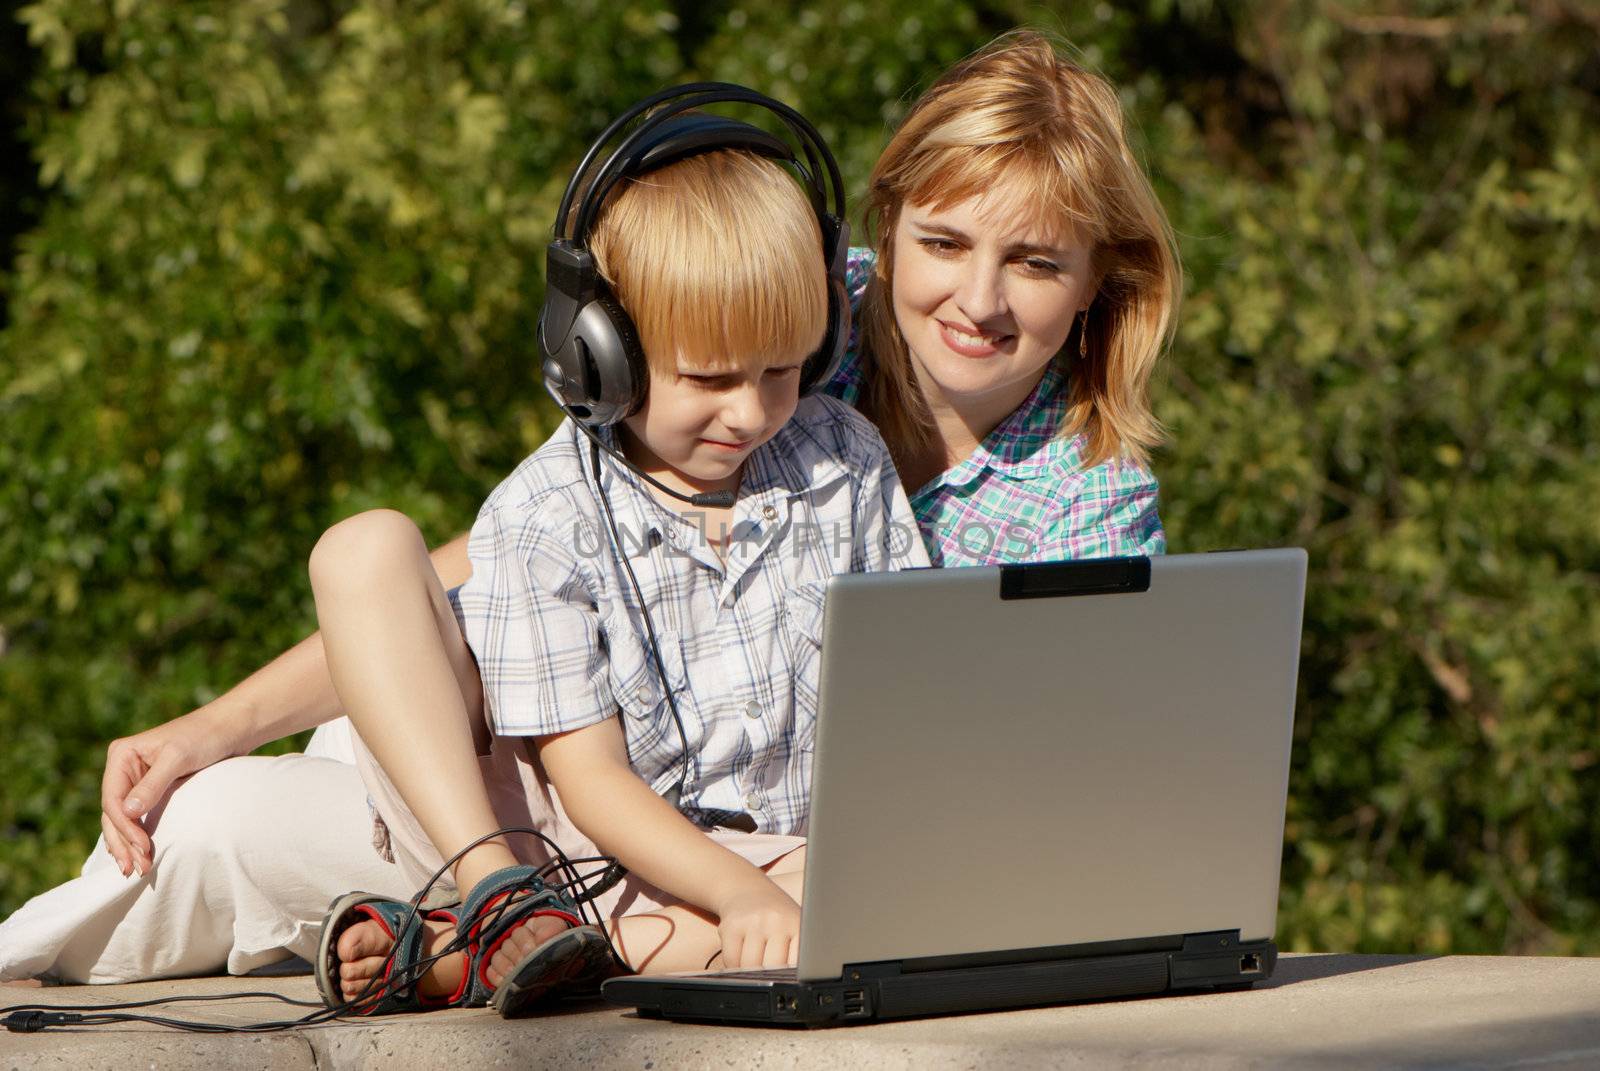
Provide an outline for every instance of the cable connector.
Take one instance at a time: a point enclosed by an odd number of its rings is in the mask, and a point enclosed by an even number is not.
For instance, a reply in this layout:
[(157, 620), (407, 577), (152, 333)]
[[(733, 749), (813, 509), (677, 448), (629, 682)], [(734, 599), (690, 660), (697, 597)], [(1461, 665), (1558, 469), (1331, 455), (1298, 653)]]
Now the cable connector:
[(68, 1012), (49, 1012), (36, 1010), (21, 1012), (15, 1012), (5, 1017), (3, 1021), (7, 1030), (16, 1033), (25, 1033), (38, 1032), (48, 1027), (81, 1023), (84, 1017), (80, 1014)]

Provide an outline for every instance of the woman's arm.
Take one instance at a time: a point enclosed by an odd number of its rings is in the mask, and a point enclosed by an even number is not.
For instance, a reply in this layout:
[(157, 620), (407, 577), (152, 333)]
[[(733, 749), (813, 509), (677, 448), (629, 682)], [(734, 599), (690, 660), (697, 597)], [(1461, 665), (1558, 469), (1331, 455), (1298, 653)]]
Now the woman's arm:
[[(340, 715), (338, 699), (328, 672), (320, 634), (314, 633), (213, 701), (189, 713), (135, 735), (111, 742), (102, 781), (102, 828), (108, 848), (124, 874), (147, 871), (152, 857), (151, 840), (140, 819), (164, 799), (173, 782), (223, 759), (246, 754), (271, 741), (315, 727)], [(470, 574), (465, 534), (431, 552), (431, 560), (446, 589), (463, 583)]]
[(711, 840), (654, 791), (631, 769), (617, 716), (580, 729), (534, 739), (538, 754), (572, 821), (602, 849), (646, 881), (717, 917), (725, 967), (792, 966), (798, 951), (799, 906), (757, 867)]

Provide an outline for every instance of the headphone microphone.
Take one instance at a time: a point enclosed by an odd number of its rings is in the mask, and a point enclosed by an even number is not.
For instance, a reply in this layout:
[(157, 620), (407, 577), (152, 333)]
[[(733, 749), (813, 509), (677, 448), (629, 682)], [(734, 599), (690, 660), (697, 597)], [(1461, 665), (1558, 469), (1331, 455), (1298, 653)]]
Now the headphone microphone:
[(573, 418), (573, 424), (589, 438), (599, 449), (604, 451), (617, 462), (654, 488), (673, 498), (699, 508), (723, 509), (731, 507), (736, 499), (735, 492), (728, 490), (684, 495), (651, 476), (625, 456), (621, 451), (606, 443), (589, 424), (573, 413), (571, 408), (563, 405), (563, 409)]

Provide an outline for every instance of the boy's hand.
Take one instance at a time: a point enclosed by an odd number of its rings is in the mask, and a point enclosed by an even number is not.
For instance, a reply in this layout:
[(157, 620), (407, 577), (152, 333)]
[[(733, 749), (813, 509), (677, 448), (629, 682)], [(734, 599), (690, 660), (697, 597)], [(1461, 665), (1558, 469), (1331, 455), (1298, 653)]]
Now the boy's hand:
[(765, 876), (761, 875), (759, 882), (753, 881), (736, 888), (717, 908), (723, 967), (734, 968), (794, 966), (797, 960), (800, 909), (795, 900)]

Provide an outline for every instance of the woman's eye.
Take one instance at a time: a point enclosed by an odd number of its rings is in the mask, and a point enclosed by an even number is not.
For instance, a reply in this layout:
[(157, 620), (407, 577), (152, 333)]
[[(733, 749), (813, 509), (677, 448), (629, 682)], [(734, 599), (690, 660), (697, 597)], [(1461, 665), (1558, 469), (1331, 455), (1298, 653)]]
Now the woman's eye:
[(959, 246), (954, 241), (940, 238), (920, 238), (919, 243), (928, 251), (937, 255), (951, 255), (959, 251)]
[(1059, 266), (1051, 261), (1036, 257), (1024, 258), (1021, 263), (1023, 268), (1028, 274), (1041, 277), (1057, 274), (1060, 270)]

